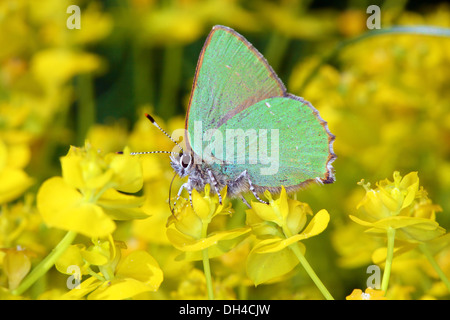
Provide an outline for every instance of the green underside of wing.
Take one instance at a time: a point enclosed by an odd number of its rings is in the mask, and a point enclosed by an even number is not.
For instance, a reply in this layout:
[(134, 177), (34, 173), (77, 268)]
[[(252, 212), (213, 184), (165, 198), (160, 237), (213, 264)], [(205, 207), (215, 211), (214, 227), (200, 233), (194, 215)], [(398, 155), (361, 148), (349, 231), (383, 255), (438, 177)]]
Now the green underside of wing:
[(196, 153), (201, 155), (207, 162), (216, 161), (225, 163), (220, 166), (222, 173), (233, 179), (245, 170), (250, 174), (253, 184), (268, 187), (288, 186), (297, 185), (307, 180), (317, 178), (324, 178), (327, 171), (327, 163), (330, 154), (329, 135), (317, 115), (315, 110), (303, 102), (287, 97), (275, 97), (258, 102), (229, 119), (216, 130), (205, 130), (201, 142), (202, 148), (201, 152), (199, 140), (195, 141), (197, 148)]

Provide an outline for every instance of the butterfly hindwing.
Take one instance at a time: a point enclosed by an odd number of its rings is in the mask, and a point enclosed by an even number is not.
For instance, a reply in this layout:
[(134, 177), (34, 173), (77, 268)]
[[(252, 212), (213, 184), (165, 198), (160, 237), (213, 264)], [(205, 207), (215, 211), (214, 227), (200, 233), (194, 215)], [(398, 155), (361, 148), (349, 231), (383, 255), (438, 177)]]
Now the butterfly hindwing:
[[(332, 148), (334, 137), (329, 131), (326, 122), (320, 118), (317, 110), (308, 102), (296, 96), (290, 95), (286, 97), (276, 97), (263, 100), (251, 106), (237, 114), (218, 128), (224, 138), (222, 154), (223, 164), (221, 168), (222, 173), (232, 178), (247, 170), (254, 185), (269, 188), (297, 186), (318, 178), (325, 182), (333, 176), (331, 164), (335, 157)], [(214, 156), (221, 157), (217, 154), (218, 150), (214, 150)], [(234, 145), (234, 151), (230, 147)]]

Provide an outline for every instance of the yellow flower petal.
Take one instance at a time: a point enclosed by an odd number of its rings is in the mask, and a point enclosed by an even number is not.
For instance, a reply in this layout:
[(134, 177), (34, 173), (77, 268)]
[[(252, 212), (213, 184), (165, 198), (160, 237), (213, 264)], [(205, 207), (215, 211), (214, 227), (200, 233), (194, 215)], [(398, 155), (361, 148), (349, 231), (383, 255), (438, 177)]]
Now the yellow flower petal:
[(351, 215), (349, 215), (349, 218), (355, 222), (361, 225), (370, 227), (373, 226), (373, 223), (369, 222), (363, 220), (358, 218), (358, 217)]
[(286, 223), (288, 228), (292, 234), (296, 234), (300, 232), (304, 227), (307, 221), (307, 215), (313, 215), (312, 211), (308, 204), (300, 202), (296, 200), (288, 199), (289, 209), (288, 211), (289, 213), (286, 219)]
[(346, 300), (362, 300), (362, 295), (363, 293), (361, 289), (354, 289), (350, 295), (346, 297)]
[(61, 300), (75, 300), (82, 299), (88, 294), (98, 288), (102, 283), (100, 280), (95, 277), (90, 277), (83, 281), (82, 281), (79, 287), (80, 288), (74, 288), (69, 291), (61, 296)]
[(399, 188), (402, 189), (407, 189), (412, 188), (412, 190), (416, 189), (417, 191), (419, 186), (419, 181), (418, 172), (410, 172), (402, 178), (400, 183), (399, 184)]
[(23, 170), (17, 169), (8, 168), (0, 172), (0, 204), (6, 203), (10, 201), (14, 200), (20, 196), (33, 184), (33, 181)]
[(264, 237), (268, 235), (274, 236), (279, 235), (280, 232), (278, 227), (276, 224), (269, 221), (266, 221), (260, 218), (256, 212), (252, 209), (248, 209), (247, 211), (246, 209), (246, 224), (250, 226), (251, 226), (252, 229), (254, 234), (259, 237)]
[(31, 263), (29, 258), (24, 251), (20, 250), (11, 249), (7, 251), (5, 256), (3, 259), (3, 267), (4, 271), (8, 278), (8, 285), (10, 290), (15, 290), (22, 280), (28, 273), (31, 267)]
[(202, 229), (203, 224), (201, 219), (194, 211), (190, 204), (186, 203), (179, 213), (175, 214), (177, 218), (173, 220), (175, 225), (176, 229), (186, 235), (195, 239), (199, 239), (201, 237)]
[(266, 221), (270, 221), (275, 223), (279, 226), (283, 226), (283, 220), (281, 216), (277, 215), (277, 213), (274, 209), (272, 205), (268, 205), (256, 201), (252, 201), (252, 210), (257, 214), (259, 218)]
[(56, 269), (60, 272), (66, 274), (73, 274), (70, 272), (68, 272), (69, 267), (74, 265), (79, 267), (82, 274), (87, 274), (86, 268), (82, 268), (85, 264), (81, 252), (84, 246), (80, 245), (70, 245), (65, 251), (58, 259), (55, 264)]
[(385, 294), (383, 290), (376, 290), (371, 288), (367, 288), (364, 293), (363, 293), (361, 289), (354, 289), (352, 293), (348, 296), (347, 295), (346, 300), (386, 300)]
[(316, 235), (319, 234), (324, 231), (327, 227), (330, 220), (330, 216), (326, 209), (322, 209), (315, 215), (314, 216), (308, 225), (301, 234), (302, 235), (306, 238), (308, 238)]
[(174, 229), (167, 229), (167, 236), (172, 244), (178, 249), (184, 251), (199, 251), (207, 248), (216, 244), (220, 241), (233, 239), (238, 237), (247, 233), (251, 230), (249, 227), (245, 227), (227, 231), (218, 232), (207, 237), (208, 238), (196, 239), (191, 237)]
[(150, 217), (141, 208), (144, 203), (145, 199), (144, 197), (138, 197), (121, 193), (113, 189), (107, 189), (102, 195), (96, 202), (105, 212), (109, 217), (115, 220), (123, 220), (142, 219)]
[(159, 266), (157, 262), (151, 255), (144, 251), (134, 251), (127, 256), (123, 259), (121, 261), (117, 267), (115, 275), (118, 278), (131, 278), (139, 281), (145, 284), (148, 288), (148, 290), (156, 291), (159, 287), (163, 280), (163, 273)]
[(143, 173), (141, 164), (138, 158), (126, 154), (120, 155), (115, 154), (111, 154), (106, 158), (106, 162), (111, 158), (109, 166), (114, 172), (114, 176), (113, 180), (117, 185), (115, 188), (118, 190), (129, 193), (136, 193), (142, 188), (143, 184)]
[[(271, 247), (276, 246), (280, 243), (279, 239), (270, 239), (259, 242), (251, 251), (247, 259), (246, 272), (255, 285), (268, 282), (280, 277), (291, 271), (299, 262), (299, 260), (291, 250), (287, 248), (280, 250), (266, 252), (266, 246)], [(304, 252), (305, 248), (302, 243), (298, 243), (301, 251)]]
[(68, 186), (61, 177), (53, 177), (44, 182), (38, 192), (37, 197), (37, 207), (44, 221), (47, 225), (65, 230), (70, 230), (75, 231), (90, 237), (103, 237), (108, 235), (113, 232), (115, 228), (115, 224), (104, 212), (100, 207), (94, 204), (88, 203), (82, 201), (83, 196), (77, 191)]
[(64, 48), (54, 48), (50, 49), (40, 50), (38, 53), (34, 54), (31, 63), (31, 69), (33, 73), (42, 83), (50, 85), (58, 85), (63, 83), (78, 74), (90, 72), (99, 69), (101, 66), (101, 61), (99, 57), (90, 53), (77, 52)]
[(85, 250), (81, 251), (81, 255), (83, 259), (91, 265), (102, 266), (108, 263), (110, 257), (102, 253), (97, 250), (92, 250), (92, 246), (89, 250)]
[[(209, 201), (203, 197), (194, 189), (192, 193), (192, 200), (194, 211), (202, 220), (209, 222), (212, 217), (211, 216), (211, 201)], [(207, 191), (209, 194), (209, 189), (205, 188), (205, 195)]]
[(88, 296), (88, 300), (120, 300), (127, 299), (144, 292), (153, 291), (151, 287), (140, 281), (130, 278), (125, 279), (115, 279), (111, 281), (105, 282)]
[(301, 235), (297, 235), (287, 239), (275, 238), (263, 240), (259, 242), (258, 243), (253, 249), (254, 253), (264, 254), (269, 253), (273, 253), (279, 251), (280, 251), (286, 248), (290, 245), (299, 241), (300, 240), (304, 239)]
[(252, 208), (258, 216), (262, 219), (266, 221), (270, 221), (275, 223), (279, 226), (283, 226), (287, 218), (289, 211), (289, 206), (286, 191), (283, 186), (279, 198), (275, 200), (273, 200), (270, 193), (266, 190), (265, 194), (268, 199), (270, 204), (269, 206), (260, 202), (252, 201)]
[(369, 190), (361, 201), (357, 206), (357, 209), (361, 209), (363, 214), (370, 220), (374, 220), (384, 218), (390, 216), (390, 212), (380, 199), (379, 192), (373, 190)]
[(69, 150), (68, 155), (61, 157), (60, 159), (62, 171), (62, 175), (67, 184), (75, 188), (82, 189), (85, 185), (81, 168), (80, 164), (82, 157), (72, 152), (73, 146)]

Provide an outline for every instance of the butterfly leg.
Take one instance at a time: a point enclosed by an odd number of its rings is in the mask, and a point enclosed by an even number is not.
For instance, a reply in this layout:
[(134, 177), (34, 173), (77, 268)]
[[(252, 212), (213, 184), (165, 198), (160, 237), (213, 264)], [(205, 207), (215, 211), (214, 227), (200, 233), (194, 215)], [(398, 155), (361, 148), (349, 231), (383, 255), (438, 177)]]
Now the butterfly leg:
[[(174, 210), (176, 208), (176, 204), (179, 199), (180, 199), (182, 191), (186, 188), (187, 183), (184, 183), (184, 185), (183, 183), (178, 191), (177, 196), (174, 202), (173, 206)], [(169, 200), (170, 202), (170, 199)]]
[(263, 200), (258, 196), (249, 176), (247, 170), (244, 170), (235, 180), (235, 181), (245, 178), (248, 182), (250, 191), (252, 192), (256, 199), (262, 203), (269, 204), (269, 203)]
[(180, 199), (183, 189), (185, 189), (187, 190), (189, 194), (189, 198), (191, 206), (192, 208), (192, 189), (188, 181), (182, 185), (181, 186), (177, 194), (177, 198), (174, 202), (173, 208), (174, 207), (175, 209), (177, 201)]
[(217, 195), (218, 195), (219, 199), (219, 203), (222, 204), (222, 197), (219, 190), (217, 181), (214, 176), (211, 170), (209, 168), (207, 171), (214, 188)]
[(240, 197), (243, 203), (250, 209), (251, 209), (251, 206), (243, 196), (241, 195)]

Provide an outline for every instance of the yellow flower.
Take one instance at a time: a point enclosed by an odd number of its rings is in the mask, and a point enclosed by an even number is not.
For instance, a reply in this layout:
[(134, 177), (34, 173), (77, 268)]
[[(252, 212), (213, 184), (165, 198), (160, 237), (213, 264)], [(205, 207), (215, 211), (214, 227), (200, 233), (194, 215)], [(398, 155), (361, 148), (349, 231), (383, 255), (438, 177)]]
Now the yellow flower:
[(402, 178), (397, 170), (394, 174), (394, 181), (392, 182), (387, 179), (380, 181), (377, 185), (377, 189), (368, 189), (371, 185), (364, 186), (367, 190), (366, 197), (358, 204), (357, 209), (362, 209), (367, 216), (373, 219), (389, 217), (390, 216), (399, 214), (400, 210), (412, 204), (419, 192), (419, 180), (417, 172), (412, 172)]
[(21, 152), (17, 153), (13, 151), (18, 149), (13, 146), (7, 146), (0, 138), (0, 182), (1, 180), (0, 189), (0, 205), (16, 199), (20, 196), (32, 185), (33, 181), (21, 167), (17, 167), (17, 163), (22, 163), (22, 157), (27, 156)]
[(344, 11), (339, 15), (338, 20), (338, 28), (341, 33), (345, 36), (349, 37), (353, 37), (359, 35), (367, 30), (366, 20), (367, 22), (367, 15), (364, 11), (360, 10), (349, 9)]
[(278, 32), (288, 37), (304, 39), (315, 39), (320, 38), (334, 31), (336, 27), (333, 16), (325, 11), (319, 12), (308, 12), (308, 14), (298, 14), (302, 9), (291, 4), (283, 5), (267, 2), (261, 4), (261, 12), (270, 25)]
[[(331, 236), (331, 242), (334, 248), (339, 255), (337, 261), (337, 265), (343, 268), (354, 268), (366, 266), (372, 264), (372, 252), (378, 248), (381, 243), (381, 239), (373, 237), (363, 232), (364, 228), (358, 224), (352, 223), (348, 223), (343, 225), (339, 225), (335, 227)], [(358, 242), (354, 240), (358, 238)]]
[(180, 283), (176, 291), (172, 293), (173, 299), (181, 299), (196, 300), (203, 299), (201, 300), (207, 299), (207, 290), (206, 285), (205, 276), (201, 270), (194, 269), (189, 272), (188, 276), (183, 279)]
[(71, 147), (67, 155), (61, 158), (62, 172), (63, 178), (65, 182), (75, 188), (88, 192), (92, 190), (95, 192), (100, 192), (110, 188), (129, 193), (134, 193), (140, 190), (143, 184), (142, 173), (142, 169), (137, 158), (125, 154), (121, 155), (110, 153), (105, 156), (103, 156), (96, 150), (87, 143), (85, 148), (81, 148)]
[(88, 3), (87, 6), (82, 12), (82, 24), (81, 28), (74, 33), (70, 35), (70, 40), (77, 44), (81, 44), (92, 43), (100, 40), (107, 36), (111, 32), (113, 25), (113, 18), (107, 13), (101, 11), (100, 4), (96, 2)]
[[(202, 271), (196, 269), (192, 269), (183, 279), (179, 284), (175, 292), (171, 292), (171, 298), (178, 300), (204, 300), (208, 298), (207, 293), (207, 288), (206, 283), (205, 276)], [(235, 300), (236, 296), (233, 290), (222, 285), (218, 279), (214, 287), (216, 294), (216, 299), (221, 300)]]
[(311, 220), (305, 229), (307, 215), (313, 215), (312, 211), (307, 204), (287, 198), (286, 191), (283, 186), (280, 196), (277, 200), (273, 200), (269, 192), (265, 191), (265, 195), (269, 200), (269, 205), (252, 202), (252, 209), (247, 210), (247, 223), (251, 226), (254, 233), (260, 240), (255, 245), (248, 256), (247, 265), (247, 272), (249, 276), (256, 285), (273, 279), (281, 276), (292, 270), (299, 262), (298, 258), (290, 247), (291, 245), (298, 246), (303, 255), (306, 249), (299, 241), (312, 237), (319, 234), (326, 229), (330, 218), (327, 210), (320, 210)]
[(34, 55), (31, 64), (31, 70), (35, 77), (44, 85), (49, 87), (62, 85), (77, 74), (86, 73), (98, 70), (102, 67), (102, 62), (100, 58), (93, 54), (82, 52), (77, 52), (62, 48), (53, 48), (40, 51)]
[[(37, 211), (34, 205), (34, 196), (30, 194), (27, 194), (24, 202), (18, 202), (11, 205), (3, 205), (0, 212), (0, 248), (22, 247), (27, 249), (27, 252), (34, 252), (39, 255), (46, 253), (48, 249), (45, 242), (41, 241), (42, 233), (42, 220)], [(51, 239), (51, 234), (46, 232), (47, 240)]]
[(37, 207), (44, 221), (47, 225), (65, 230), (70, 230), (78, 232), (90, 237), (101, 237), (106, 236), (114, 231), (115, 227), (113, 220), (121, 220), (138, 219), (148, 217), (139, 207), (144, 203), (142, 198), (124, 194), (119, 192), (137, 192), (142, 186), (142, 171), (138, 159), (128, 155), (109, 154), (103, 157), (96, 151), (90, 148), (88, 144), (85, 149), (80, 149), (72, 147), (67, 156), (61, 158), (63, 177), (53, 177), (44, 182), (38, 192), (37, 199)]
[(431, 205), (430, 200), (426, 197), (426, 193), (423, 188), (419, 189), (419, 180), (417, 172), (412, 172), (402, 178), (398, 172), (394, 172), (394, 181), (392, 182), (387, 179), (379, 182), (376, 189), (370, 189), (370, 184), (363, 185), (366, 190), (366, 194), (357, 207), (361, 213), (360, 217), (350, 216), (352, 220), (359, 224), (369, 228), (367, 232), (384, 235), (389, 228), (396, 229), (395, 239), (413, 242), (427, 241), (438, 237), (446, 232), (435, 220), (435, 211), (439, 211), (440, 207)]
[(354, 289), (352, 293), (348, 296), (347, 295), (346, 300), (386, 300), (386, 298), (384, 295), (384, 291), (380, 290), (376, 290), (371, 288), (367, 288), (364, 293), (363, 293), (361, 289)]
[(191, 260), (202, 260), (202, 249), (208, 249), (209, 259), (218, 256), (230, 250), (241, 239), (240, 237), (250, 232), (250, 228), (246, 227), (225, 231), (221, 231), (213, 232), (208, 234), (207, 230), (208, 226), (212, 219), (218, 215), (231, 213), (230, 207), (224, 207), (226, 196), (226, 188), (222, 195), (222, 204), (219, 204), (219, 199), (217, 195), (213, 197), (209, 196), (210, 190), (210, 186), (206, 184), (204, 196), (201, 195), (194, 189), (192, 193), (192, 208), (188, 200), (176, 209), (175, 215), (170, 217), (168, 222), (168, 226), (174, 226), (167, 229), (167, 237), (174, 247), (185, 252), (185, 258)]
[(156, 43), (173, 44), (191, 43), (197, 39), (201, 35), (202, 29), (202, 24), (197, 17), (198, 13), (192, 10), (178, 10), (174, 8), (166, 8), (159, 10), (155, 9), (150, 11), (147, 16), (146, 16), (142, 26), (143, 30), (150, 39)]
[(119, 123), (115, 123), (112, 125), (104, 125), (96, 124), (91, 127), (90, 128), (87, 135), (87, 140), (90, 141), (91, 145), (95, 148), (102, 150), (103, 153), (116, 152), (123, 149), (126, 144), (127, 133), (125, 128)]
[[(82, 246), (73, 245), (61, 256), (56, 264), (57, 269), (61, 272), (70, 275), (68, 266), (77, 266), (83, 275), (89, 274), (93, 276), (80, 283), (79, 288), (75, 288), (63, 295), (61, 299), (80, 299), (86, 296), (90, 300), (101, 300), (110, 299), (114, 300), (131, 298), (141, 293), (158, 290), (159, 287), (163, 280), (163, 274), (158, 264), (154, 258), (145, 251), (134, 251), (123, 258), (120, 250), (126, 247), (120, 242), (115, 242), (111, 239), (108, 241), (96, 241), (93, 245), (86, 249)], [(94, 271), (98, 267), (98, 274)]]
[(31, 266), (30, 258), (36, 255), (30, 251), (17, 246), (16, 248), (0, 249), (1, 252), (2, 250), (5, 254), (2, 263), (2, 267), (8, 279), (8, 286), (9, 290), (13, 290), (17, 288), (17, 287), (30, 270)]

